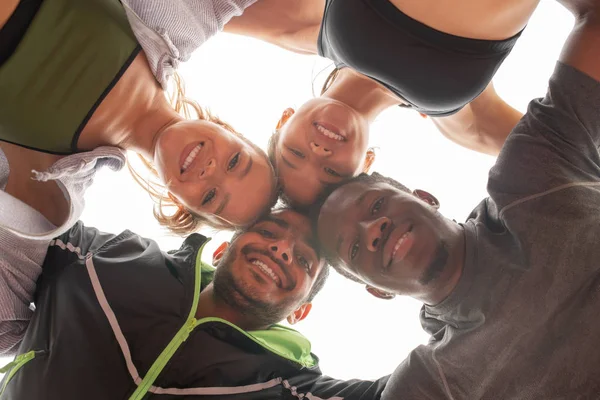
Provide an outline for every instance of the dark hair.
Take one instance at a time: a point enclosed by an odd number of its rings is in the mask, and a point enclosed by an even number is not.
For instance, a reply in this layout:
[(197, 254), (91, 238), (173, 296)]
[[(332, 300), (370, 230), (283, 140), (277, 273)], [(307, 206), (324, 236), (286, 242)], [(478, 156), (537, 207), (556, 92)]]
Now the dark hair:
[(317, 276), (313, 285), (305, 301), (306, 302), (311, 302), (317, 294), (321, 291), (325, 284), (329, 275), (329, 263), (326, 258), (323, 267)]
[[(338, 183), (328, 188), (309, 209), (308, 213), (311, 224), (315, 232), (318, 232), (318, 221), (322, 207), (333, 192), (342, 187), (348, 184), (357, 182), (374, 183), (385, 183), (398, 189), (405, 192), (412, 193), (410, 189), (393, 179), (382, 175), (374, 171), (372, 174), (361, 173), (360, 175)], [(323, 249), (323, 255), (327, 263), (337, 271), (342, 276), (358, 283), (364, 283), (358, 278), (341, 267), (341, 263), (336, 255), (330, 253)]]

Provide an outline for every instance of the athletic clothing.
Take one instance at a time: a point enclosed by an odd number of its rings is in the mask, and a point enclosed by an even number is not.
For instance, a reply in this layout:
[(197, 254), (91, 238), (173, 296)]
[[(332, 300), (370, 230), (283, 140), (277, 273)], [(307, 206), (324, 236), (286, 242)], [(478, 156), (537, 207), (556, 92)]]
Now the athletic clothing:
[(496, 41), (471, 39), (452, 35), (438, 31), (411, 18), (403, 13), (387, 0), (327, 0), (318, 41), (318, 54), (333, 60), (337, 68), (348, 67), (379, 82), (405, 101), (418, 112), (438, 117), (454, 114), (478, 96), (487, 86), (506, 56), (510, 53), (520, 34), (506, 40)]
[(43, 0), (21, 0), (11, 16), (2, 28), (0, 28), (0, 43), (2, 44), (0, 47), (0, 66), (9, 59), (16, 49), (21, 40), (25, 34), (30, 24), (38, 10)]
[(307, 339), (293, 329), (275, 325), (266, 330), (246, 331), (220, 318), (195, 318), (200, 293), (212, 281), (215, 269), (201, 261), (203, 247), (208, 239), (195, 233), (188, 237), (178, 251), (161, 252), (156, 242), (127, 231), (115, 236), (79, 224), (53, 242), (45, 261), (35, 297), (36, 309), (20, 348), (20, 352), (0, 387), (0, 399), (39, 399), (52, 400), (75, 399), (97, 400), (116, 399), (176, 399), (265, 400), (324, 399), (367, 400), (378, 399), (388, 378), (384, 377), (376, 381), (340, 381), (323, 376)]
[[(136, 56), (139, 47), (125, 15), (123, 8), (117, 0), (44, 0), (21, 38), (11, 37), (13, 44), (19, 40), (14, 52), (0, 67), (0, 139), (36, 150), (57, 154), (69, 154), (77, 152), (77, 143), (79, 135), (96, 109)], [(10, 17), (20, 19), (18, 13)]]
[(244, 9), (253, 4), (257, 0), (122, 0), (130, 23), (135, 34), (144, 51), (151, 69), (159, 83), (166, 89), (169, 78), (174, 74), (180, 62), (187, 61), (195, 50), (220, 31), (230, 19), (243, 13)]
[(432, 335), (429, 344), (415, 349), (393, 374), (383, 395), (384, 399), (414, 398), (423, 399), (546, 399), (597, 399), (600, 392), (600, 345), (600, 321), (596, 318), (600, 305), (600, 108), (600, 83), (570, 66), (558, 63), (545, 98), (532, 101), (526, 114), (509, 136), (489, 177), (488, 190), (490, 197), (481, 202), (465, 223), (466, 249), (464, 269), (456, 288), (440, 305), (422, 307), (421, 320), (424, 329)]
[(71, 228), (80, 217), (84, 207), (84, 195), (87, 188), (92, 184), (95, 173), (104, 166), (117, 170), (121, 169), (125, 163), (125, 153), (116, 147), (100, 147), (91, 152), (79, 153), (62, 158), (46, 171), (34, 173), (33, 179), (46, 181), (54, 179), (61, 188), (69, 205), (69, 216), (61, 226), (55, 226), (36, 210), (3, 191), (10, 173), (10, 166), (0, 149), (0, 355), (12, 355), (17, 351), (17, 347), (24, 335), (33, 313), (29, 306), (33, 299), (38, 279), (42, 271), (41, 267), (51, 240)]

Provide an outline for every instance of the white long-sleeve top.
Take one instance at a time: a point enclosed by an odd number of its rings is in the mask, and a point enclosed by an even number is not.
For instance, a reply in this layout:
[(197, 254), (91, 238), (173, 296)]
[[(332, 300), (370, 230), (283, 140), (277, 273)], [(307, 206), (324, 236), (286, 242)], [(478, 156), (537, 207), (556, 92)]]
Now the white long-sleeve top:
[(125, 162), (125, 153), (116, 147), (100, 147), (93, 151), (75, 154), (61, 159), (45, 172), (33, 172), (32, 178), (43, 181), (56, 180), (61, 188), (70, 206), (70, 212), (66, 222), (57, 228), (40, 213), (23, 202), (4, 192), (10, 172), (10, 167), (2, 151), (0, 149), (0, 355), (9, 355), (15, 353), (19, 344), (23, 337), (33, 312), (31, 306), (34, 296), (36, 285), (49, 244), (52, 239), (70, 229), (80, 217), (84, 207), (84, 195), (87, 188), (92, 184), (94, 175), (99, 168), (106, 166), (114, 170), (120, 170)]
[(177, 70), (179, 62), (186, 62), (195, 50), (217, 33), (221, 31), (226, 23), (234, 17), (241, 15), (246, 8), (253, 4), (257, 0), (123, 0), (122, 3), (125, 8), (129, 22), (136, 37), (143, 49), (153, 72), (157, 79), (166, 90), (168, 78)]

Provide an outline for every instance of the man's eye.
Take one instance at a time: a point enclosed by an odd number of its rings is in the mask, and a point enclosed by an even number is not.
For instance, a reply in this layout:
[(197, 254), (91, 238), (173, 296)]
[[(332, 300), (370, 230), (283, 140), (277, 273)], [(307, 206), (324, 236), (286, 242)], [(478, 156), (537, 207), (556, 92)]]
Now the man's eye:
[(301, 255), (298, 255), (297, 258), (298, 263), (309, 272), (310, 272), (310, 264), (306, 259), (306, 258)]
[(384, 201), (384, 200), (383, 196), (382, 198), (378, 199), (373, 205), (371, 209), (371, 214), (373, 215), (380, 211)]
[(341, 175), (334, 170), (330, 168), (326, 167), (324, 169), (327, 174), (337, 177), (342, 177), (342, 175)]
[(214, 198), (216, 194), (216, 189), (212, 189), (205, 195), (202, 201), (202, 204), (203, 206), (211, 202)]
[(296, 156), (303, 159), (305, 158), (304, 154), (298, 150), (291, 148), (289, 148), (289, 151)]
[(227, 169), (229, 171), (236, 167), (239, 162), (240, 155), (239, 151), (229, 162)]
[(351, 245), (350, 251), (350, 255), (349, 256), (350, 260), (354, 260), (358, 253), (359, 249), (359, 243), (360, 242), (356, 241)]
[(274, 234), (270, 231), (266, 229), (260, 229), (258, 232), (259, 234), (265, 238), (274, 238)]

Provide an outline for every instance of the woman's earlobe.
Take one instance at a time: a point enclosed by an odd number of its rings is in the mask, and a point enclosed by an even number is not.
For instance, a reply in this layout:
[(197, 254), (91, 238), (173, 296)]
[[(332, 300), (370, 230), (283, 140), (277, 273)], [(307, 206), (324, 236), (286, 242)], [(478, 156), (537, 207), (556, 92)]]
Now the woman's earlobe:
[(440, 203), (438, 199), (430, 193), (424, 190), (418, 189), (413, 190), (414, 195), (423, 201), (436, 209), (440, 209)]
[(361, 172), (365, 173), (369, 173), (376, 158), (376, 154), (374, 148), (369, 148), (365, 156), (365, 159), (362, 170)]
[(278, 130), (282, 128), (289, 119), (290, 118), (294, 115), (295, 111), (293, 108), (286, 108), (283, 113), (281, 117), (277, 124), (276, 129)]

